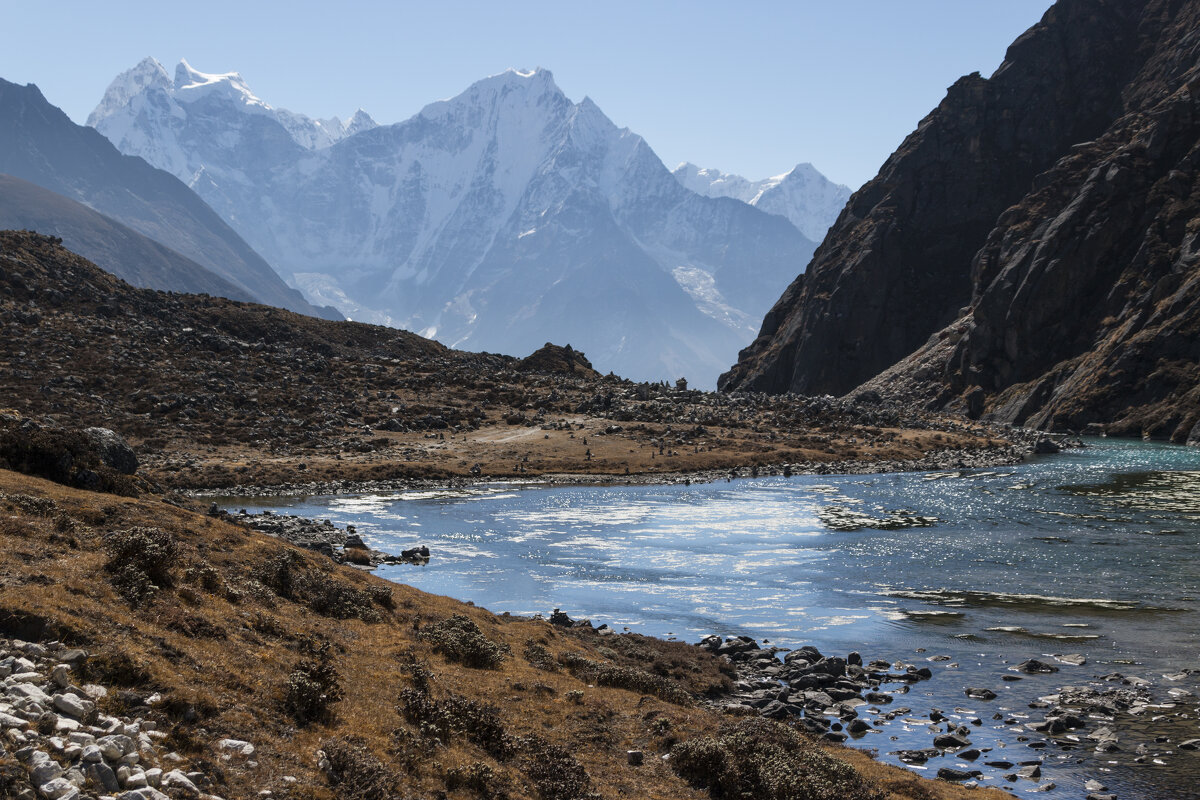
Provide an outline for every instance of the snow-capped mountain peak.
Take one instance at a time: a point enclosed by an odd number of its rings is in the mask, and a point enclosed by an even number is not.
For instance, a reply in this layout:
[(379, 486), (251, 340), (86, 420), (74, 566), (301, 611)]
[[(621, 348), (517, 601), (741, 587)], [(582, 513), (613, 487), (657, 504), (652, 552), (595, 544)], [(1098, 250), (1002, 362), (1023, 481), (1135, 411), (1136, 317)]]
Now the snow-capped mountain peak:
[[(156, 59), (149, 57), (113, 80), (101, 102), (89, 117), (87, 124), (100, 130), (122, 150), (139, 154), (191, 184), (201, 167), (181, 152), (190, 148), (173, 146), (171, 130), (186, 127), (185, 121), (228, 116), (230, 120), (250, 115), (267, 117), (280, 124), (296, 145), (309, 150), (327, 147), (351, 135), (378, 126), (368, 114), (360, 108), (346, 124), (336, 117), (320, 121), (283, 109), (275, 108), (256, 96), (239, 72), (207, 73), (193, 68), (185, 58), (176, 66), (174, 80)], [(157, 159), (149, 158), (142, 148), (164, 151)]]
[[(246, 102), (250, 89), (235, 74), (191, 77), (166, 98), (136, 95), (97, 126), (121, 148), (177, 172), (286, 277), (310, 297), (334, 303), (356, 319), (399, 325), (458, 347), (524, 354), (553, 339), (583, 348), (597, 365), (641, 380), (686, 377), (695, 385), (709, 386), (754, 336), (755, 323), (810, 257), (814, 245), (787, 221), (739, 203), (711, 200), (682, 187), (639, 135), (616, 126), (590, 98), (572, 103), (547, 69), (510, 70), (478, 80), (454, 97), (431, 103), (406, 122), (376, 127), (365, 113), (352, 117), (344, 136), (328, 146), (309, 146), (296, 130), (330, 124)], [(193, 87), (226, 86), (191, 104), (172, 96)]]
[(810, 163), (801, 163), (788, 172), (756, 181), (752, 181), (738, 175), (711, 168), (701, 168), (687, 161), (678, 165), (673, 172), (678, 181), (687, 188), (708, 197), (729, 197), (740, 200), (767, 212), (786, 217), (807, 237), (819, 242), (835, 220), (851, 194), (850, 188), (831, 182)]
[[(378, 127), (378, 123), (365, 111), (360, 107), (344, 125), (345, 135), (351, 136), (363, 131)], [(324, 122), (329, 124), (338, 121), (336, 117)]]
[(499, 114), (505, 108), (510, 109), (518, 105), (529, 107), (553, 102), (563, 108), (571, 103), (556, 84), (550, 71), (542, 68), (530, 70), (510, 69), (477, 81), (456, 96), (430, 103), (419, 112), (418, 116), (430, 119), (442, 119), (450, 115), (466, 113), (472, 109), (488, 108)]
[(132, 68), (120, 74), (112, 81), (100, 103), (88, 118), (87, 125), (93, 127), (102, 120), (114, 114), (120, 113), (138, 96), (154, 90), (170, 93), (173, 88), (171, 79), (163, 65), (152, 57), (147, 57)]

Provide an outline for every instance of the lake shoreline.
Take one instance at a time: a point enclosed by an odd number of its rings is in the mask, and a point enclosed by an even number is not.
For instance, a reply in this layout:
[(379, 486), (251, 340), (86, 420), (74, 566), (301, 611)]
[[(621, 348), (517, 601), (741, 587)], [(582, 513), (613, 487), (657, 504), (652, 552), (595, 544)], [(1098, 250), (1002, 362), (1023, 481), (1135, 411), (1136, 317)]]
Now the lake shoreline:
[(535, 487), (570, 486), (640, 486), (714, 483), (739, 478), (803, 475), (859, 475), (986, 468), (1018, 464), (1038, 454), (1038, 441), (1052, 442), (1055, 449), (1042, 452), (1056, 452), (1060, 449), (1087, 446), (1076, 440), (1032, 432), (1025, 442), (996, 448), (975, 449), (957, 448), (933, 451), (920, 458), (899, 460), (887, 459), (874, 460), (846, 459), (824, 462), (783, 463), (763, 465), (746, 465), (724, 469), (685, 470), (665, 472), (635, 472), (628, 474), (550, 472), (534, 476), (504, 475), (454, 476), (439, 478), (405, 478), (386, 480), (348, 480), (254, 484), (181, 490), (180, 495), (196, 498), (244, 498), (328, 496), (393, 491), (463, 489), (483, 485), (506, 484)]
[[(898, 625), (908, 633), (888, 633), (879, 626), (841, 630), (820, 627), (825, 617), (855, 613), (855, 601), (798, 600), (796, 605), (751, 604), (740, 619), (721, 605), (721, 582), (708, 582), (693, 625), (681, 624), (677, 611), (646, 594), (647, 612), (624, 612), (608, 600), (608, 580), (647, 581), (654, 569), (630, 549), (649, 531), (660, 537), (673, 530), (653, 515), (631, 529), (627, 515), (614, 518), (623, 533), (607, 545), (597, 534), (604, 521), (587, 516), (598, 503), (624, 505), (623, 480), (581, 480), (474, 481), (487, 489), (366, 498), (366, 506), (409, 505), (402, 513), (404, 535), (391, 547), (355, 500), (329, 499), (336, 524), (358, 524), (364, 540), (393, 553), (423, 541), (431, 547), (432, 568), (493, 575), (505, 565), (480, 556), (502, 557), (475, 538), (459, 539), (455, 533), (503, 503), (549, 515), (572, 548), (546, 560), (549, 591), (521, 594), (532, 602), (514, 602), (504, 592), (390, 566), (381, 575), (525, 619), (548, 613), (551, 603), (593, 619), (600, 642), (622, 630), (691, 643), (715, 630), (724, 640), (756, 641), (744, 661), (734, 660), (744, 687), (715, 701), (731, 715), (774, 713), (802, 724), (805, 717), (828, 724), (814, 734), (846, 734), (845, 744), (874, 750), (882, 763), (905, 765), (930, 778), (944, 768), (949, 779), (1058, 798), (1106, 794), (1085, 784), (1108, 785), (1122, 798), (1153, 798), (1144, 781), (1184, 786), (1196, 768), (1194, 717), (1200, 712), (1200, 679), (1194, 637), (1131, 639), (1134, 614), (1189, 613), (1164, 597), (1143, 600), (1116, 585), (1111, 596), (1085, 582), (1119, 544), (1175, 562), (1186, 530), (1160, 514), (1196, 514), (1195, 504), (1182, 506), (1193, 483), (1171, 483), (1155, 477), (1156, 453), (1167, 470), (1196, 470), (1194, 454), (1177, 447), (1159, 448), (1131, 441), (1090, 442), (1057, 458), (1028, 460), (1013, 470), (963, 469), (947, 462), (925, 465), (931, 474), (875, 480), (778, 480), (755, 481), (743, 470), (740, 485), (757, 492), (745, 524), (751, 526), (769, 497), (806, 499), (796, 546), (812, 524), (828, 525), (822, 506), (850, 508), (880, 492), (898, 492), (861, 509), (858, 528), (831, 528), (822, 553), (844, 552), (851, 596), (870, 592), (881, 626)], [(926, 668), (933, 679), (864, 688), (855, 716), (821, 685), (782, 684), (772, 669), (787, 669), (775, 644), (799, 650), (808, 644), (848, 663), (850, 650), (891, 664), (872, 671), (899, 675)], [(1010, 576), (1012, 583), (980, 583), (984, 574), (932, 584), (913, 577), (898, 559), (915, 558), (939, 582), (940, 547), (957, 541), (934, 532), (974, 518), (985, 561), (953, 562)], [(694, 515), (701, 497), (713, 495), (720, 509), (737, 486), (680, 487), (695, 474), (674, 480), (670, 491), (638, 488), (666, 484), (663, 480), (630, 481), (629, 503), (663, 504), (686, 497), (677, 526), (718, 519)], [(1054, 577), (1079, 584), (1056, 592), (1036, 582), (1040, 570), (1028, 570), (1024, 580), (1002, 568), (1023, 563), (1017, 552), (1042, 560), (1068, 547), (1084, 548)], [(712, 577), (735, 572), (757, 580), (753, 542), (738, 532)], [(866, 531), (898, 508), (938, 522), (910, 536)], [(807, 565), (777, 587), (762, 583), (766, 600), (818, 580)], [(577, 487), (542, 506), (527, 492), (506, 491), (521, 488)], [(593, 587), (576, 594), (558, 577), (562, 568)], [(429, 524), (453, 507), (481, 509), (450, 516), (442, 529)], [(497, 512), (493, 518), (528, 527), (532, 518)], [(324, 502), (318, 497), (299, 513), (320, 519)], [(760, 541), (768, 554), (778, 540), (768, 524)], [(886, 576), (893, 589), (863, 579), (860, 573)], [(891, 704), (867, 700), (866, 692), (893, 695)], [(529, 552), (552, 552), (557, 539), (547, 539)], [(593, 504), (583, 500), (591, 486), (600, 489)], [(824, 472), (792, 468), (796, 478)], [(706, 483), (718, 483), (728, 474), (717, 472)], [(579, 548), (598, 548), (581, 561)], [(420, 506), (440, 510), (412, 516)], [(710, 564), (715, 551), (699, 548)], [(566, 501), (573, 512), (558, 519)], [(272, 504), (247, 502), (261, 511)]]

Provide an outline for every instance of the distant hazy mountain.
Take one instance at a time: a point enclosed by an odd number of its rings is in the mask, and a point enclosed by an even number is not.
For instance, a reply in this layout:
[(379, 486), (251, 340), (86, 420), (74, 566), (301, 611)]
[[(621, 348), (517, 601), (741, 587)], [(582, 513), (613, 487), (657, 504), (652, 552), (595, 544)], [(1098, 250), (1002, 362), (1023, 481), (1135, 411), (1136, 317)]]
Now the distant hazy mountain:
[[(173, 176), (146, 163), (142, 159), (123, 156), (105, 138), (92, 129), (74, 124), (63, 112), (48, 102), (35, 85), (21, 86), (0, 79), (0, 172), (18, 177), (87, 206), (194, 261), (241, 290), (239, 297), (251, 296), (261, 302), (315, 315), (338, 316), (332, 309), (317, 309), (291, 288), (204, 201)], [(190, 289), (192, 277), (175, 286), (159, 286), (163, 288)]]
[(193, 293), (203, 293), (247, 301), (254, 299), (250, 293), (218, 276), (197, 263), (115, 221), (81, 204), (29, 182), (7, 175), (0, 175), (0, 229), (31, 230), (60, 237), (64, 246), (135, 286)]
[(173, 81), (158, 63), (149, 59), (117, 79), (90, 120), (124, 152), (141, 156), (185, 180), (258, 250), (316, 302), (336, 304), (353, 318), (402, 326), (458, 347), (525, 354), (552, 339), (585, 351), (598, 369), (646, 379), (685, 377), (711, 387), (717, 375), (753, 337), (759, 318), (811, 255), (815, 245), (785, 220), (732, 200), (702, 197), (680, 185), (639, 135), (617, 128), (589, 98), (575, 104), (562, 94), (548, 70), (511, 71), (480, 81), (453, 99), (432, 103), (410, 120), (390, 126), (325, 125), (326, 139), (316, 137), (311, 119), (269, 108), (235, 75), (202, 75), (181, 63)]
[(764, 211), (786, 217), (807, 237), (820, 243), (851, 195), (850, 187), (831, 182), (810, 163), (799, 164), (789, 172), (757, 181), (751, 181), (741, 176), (722, 172), (716, 169), (705, 169), (686, 162), (677, 166), (673, 173), (684, 186), (693, 191), (709, 197), (729, 197), (743, 201)]

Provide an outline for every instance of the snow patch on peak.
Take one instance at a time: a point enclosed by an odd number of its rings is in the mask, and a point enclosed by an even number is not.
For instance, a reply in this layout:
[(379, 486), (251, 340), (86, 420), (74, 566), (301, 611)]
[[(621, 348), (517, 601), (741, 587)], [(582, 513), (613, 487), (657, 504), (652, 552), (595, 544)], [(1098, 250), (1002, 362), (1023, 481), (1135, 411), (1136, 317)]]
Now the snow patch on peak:
[(516, 90), (536, 95), (549, 94), (562, 94), (549, 70), (538, 67), (532, 70), (521, 70), (510, 68), (500, 73), (492, 75), (475, 82), (464, 92), (452, 99)]
[(239, 73), (203, 73), (193, 68), (184, 58), (176, 68), (174, 84), (174, 97), (181, 102), (193, 102), (216, 93), (223, 97), (256, 109), (271, 110), (270, 106), (253, 94)]

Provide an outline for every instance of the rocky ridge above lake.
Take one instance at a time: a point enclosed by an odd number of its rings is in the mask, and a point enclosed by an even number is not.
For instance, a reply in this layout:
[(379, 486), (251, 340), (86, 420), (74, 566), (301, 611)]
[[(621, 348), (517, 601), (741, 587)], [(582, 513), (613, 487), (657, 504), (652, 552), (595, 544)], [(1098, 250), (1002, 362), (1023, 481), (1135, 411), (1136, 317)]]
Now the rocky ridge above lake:
[(1010, 47), (1003, 64), (991, 77), (964, 76), (887, 161), (878, 176), (853, 195), (811, 263), (766, 316), (759, 336), (720, 383), (725, 390), (846, 394), (861, 386), (898, 399), (1041, 428), (1200, 441), (1200, 359), (1200, 260), (1196, 256), (1196, 211), (1200, 204), (1200, 48), (1193, 34), (1200, 23), (1200, 3), (1169, 0), (1060, 1)]
[(580, 352), (553, 345), (526, 359), (454, 351), (405, 331), (359, 323), (326, 321), (263, 306), (214, 298), (135, 289), (68, 251), (48, 236), (0, 232), (0, 407), (53, 424), (109, 427), (132, 441), (145, 476), (163, 485), (184, 488), (552, 475), (628, 476), (742, 469), (836, 470), (839, 464), (855, 464), (853, 471), (898, 467), (918, 461), (936, 466), (1019, 460), (1035, 443), (1024, 434), (915, 410), (868, 395), (850, 400), (749, 395), (729, 396), (597, 375)]

